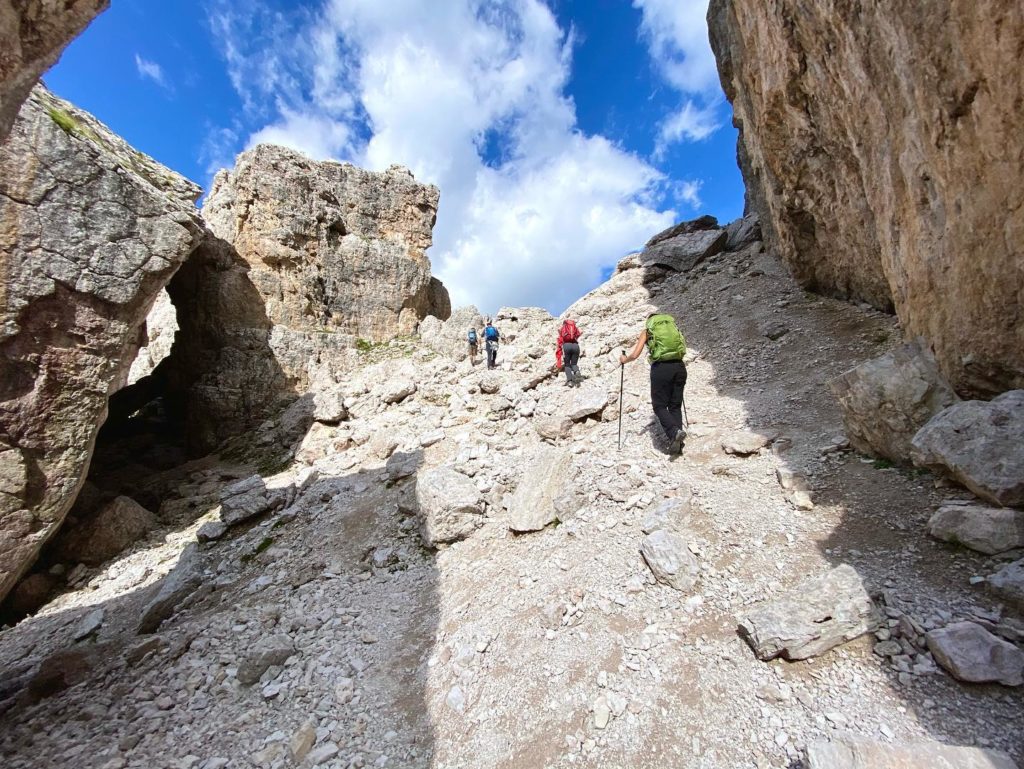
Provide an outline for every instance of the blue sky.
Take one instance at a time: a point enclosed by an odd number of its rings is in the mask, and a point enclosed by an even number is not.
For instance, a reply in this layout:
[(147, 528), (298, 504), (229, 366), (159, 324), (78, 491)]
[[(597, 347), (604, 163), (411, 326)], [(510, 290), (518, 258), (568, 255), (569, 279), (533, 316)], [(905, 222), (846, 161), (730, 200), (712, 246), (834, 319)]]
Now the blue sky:
[(254, 0), (243, 5), (225, 0), (179, 0), (175, 3), (117, 0), (69, 48), (43, 80), (59, 95), (94, 113), (138, 148), (207, 188), (217, 168), (232, 165), (235, 154), (263, 140), (286, 145), (318, 158), (335, 158), (378, 170), (398, 162), (441, 189), (441, 205), (430, 254), (434, 272), (447, 283), (455, 304), (473, 303), (488, 312), (500, 306), (540, 305), (556, 313), (597, 284), (615, 262), (665, 226), (708, 212), (725, 222), (742, 214), (743, 186), (735, 161), (735, 134), (706, 40), (706, 0), (310, 0)]

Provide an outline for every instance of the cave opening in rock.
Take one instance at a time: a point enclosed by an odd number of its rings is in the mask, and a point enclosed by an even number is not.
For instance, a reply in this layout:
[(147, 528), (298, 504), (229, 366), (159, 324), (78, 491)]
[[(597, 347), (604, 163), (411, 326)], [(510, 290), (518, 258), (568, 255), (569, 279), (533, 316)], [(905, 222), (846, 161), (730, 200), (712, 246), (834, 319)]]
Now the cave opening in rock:
[(157, 299), (140, 334), (140, 347), (123, 387), (110, 395), (106, 420), (97, 433), (87, 476), (59, 532), (44, 548), (31, 572), (22, 580), (0, 612), (0, 621), (11, 622), (34, 612), (61, 586), (73, 585), (93, 567), (104, 563), (157, 531), (186, 527), (215, 506), (220, 488), (260, 464), (259, 450), (270, 454), (282, 446), (255, 447), (247, 433), (296, 399), (293, 383), (282, 371), (271, 345), (272, 325), (266, 314), (264, 299), (250, 280), (249, 268), (228, 243), (210, 235), (190, 256)]

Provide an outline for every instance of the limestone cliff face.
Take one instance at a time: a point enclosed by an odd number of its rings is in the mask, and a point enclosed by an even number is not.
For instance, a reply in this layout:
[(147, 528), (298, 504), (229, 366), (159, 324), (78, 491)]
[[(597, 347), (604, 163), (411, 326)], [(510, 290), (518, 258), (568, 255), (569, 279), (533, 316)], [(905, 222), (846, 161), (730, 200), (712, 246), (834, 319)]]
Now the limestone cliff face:
[(0, 598), (6, 593), (62, 521), (84, 478), (97, 431), (105, 417), (109, 395), (124, 385), (140, 342), (140, 328), (158, 293), (200, 240), (202, 229), (194, 203), (200, 189), (130, 147), (92, 117), (37, 87), (24, 105), (6, 143), (0, 146), (0, 477)]
[(736, 0), (711, 0), (708, 17), (712, 44), (740, 136), (738, 154), (751, 205), (760, 216), (766, 239), (789, 264), (799, 281), (809, 288), (895, 310), (908, 337), (923, 336), (934, 351), (942, 371), (961, 393), (991, 394), (1024, 384), (1024, 76), (1020, 63), (1024, 42), (1024, 5), (1014, 0), (953, 0), (895, 3), (872, 0), (863, 3)]
[(22, 104), (41, 75), (56, 62), (64, 48), (97, 15), (109, 6), (109, 0), (0, 0), (0, 144), (7, 137)]
[(341, 333), (378, 341), (413, 331), (417, 322), (429, 313), (444, 318), (450, 313), (443, 288), (432, 282), (427, 254), (440, 195), (436, 187), (417, 183), (408, 170), (395, 165), (383, 173), (373, 173), (347, 164), (314, 161), (285, 148), (263, 144), (239, 156), (235, 170), (218, 174), (202, 213), (214, 234), (231, 244), (249, 266), (251, 279), (265, 301), (270, 322), (294, 334)]
[(407, 170), (395, 166), (384, 173), (374, 173), (339, 163), (314, 161), (286, 148), (262, 145), (239, 156), (235, 169), (218, 175), (202, 212), (210, 233), (167, 287), (180, 326), (170, 356), (157, 367), (153, 376), (119, 395), (111, 407), (118, 413), (130, 413), (152, 398), (160, 396), (186, 427), (188, 451), (200, 456), (266, 419), (296, 397), (334, 382), (351, 365), (358, 338), (378, 342), (412, 331), (427, 314), (447, 319), (451, 311), (446, 289), (431, 273), (425, 251), (430, 245), (439, 194), (435, 187), (418, 184)]

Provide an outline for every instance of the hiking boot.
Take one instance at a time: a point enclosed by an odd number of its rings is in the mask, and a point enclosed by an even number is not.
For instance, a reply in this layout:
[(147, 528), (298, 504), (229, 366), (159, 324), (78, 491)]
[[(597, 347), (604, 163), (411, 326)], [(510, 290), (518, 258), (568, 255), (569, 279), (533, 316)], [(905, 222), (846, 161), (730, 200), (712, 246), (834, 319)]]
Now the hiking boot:
[(671, 448), (674, 453), (681, 453), (684, 446), (687, 435), (686, 430), (681, 428), (676, 433), (673, 439)]

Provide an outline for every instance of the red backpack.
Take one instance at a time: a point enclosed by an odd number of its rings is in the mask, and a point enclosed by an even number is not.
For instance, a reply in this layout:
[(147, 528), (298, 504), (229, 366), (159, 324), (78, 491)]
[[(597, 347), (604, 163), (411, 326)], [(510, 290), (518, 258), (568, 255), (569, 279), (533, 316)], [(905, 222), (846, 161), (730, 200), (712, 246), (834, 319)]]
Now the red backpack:
[(577, 342), (581, 334), (573, 320), (566, 320), (563, 324), (561, 331), (561, 335), (564, 342)]

